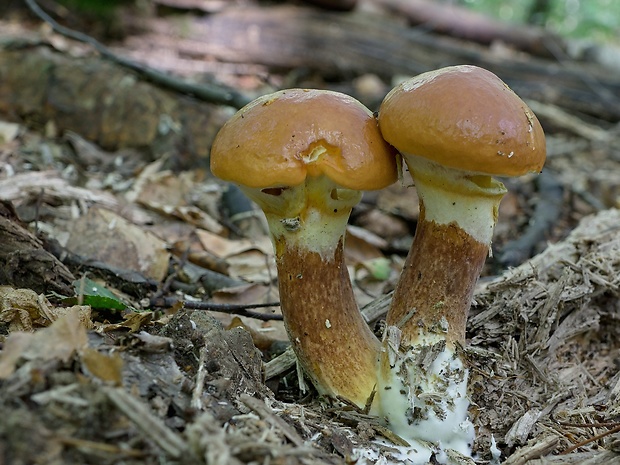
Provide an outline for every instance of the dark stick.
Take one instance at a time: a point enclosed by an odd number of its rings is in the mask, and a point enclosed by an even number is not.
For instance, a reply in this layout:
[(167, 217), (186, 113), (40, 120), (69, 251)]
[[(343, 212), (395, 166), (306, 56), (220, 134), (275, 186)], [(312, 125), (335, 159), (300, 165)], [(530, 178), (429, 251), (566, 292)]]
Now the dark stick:
[(161, 308), (171, 307), (181, 302), (184, 308), (196, 310), (205, 310), (231, 314), (235, 314), (252, 318), (264, 321), (277, 320), (282, 320), (282, 315), (278, 314), (268, 314), (250, 311), (249, 309), (280, 306), (279, 302), (266, 303), (260, 304), (217, 304), (206, 302), (181, 300), (171, 297), (164, 297), (151, 300), (151, 306)]
[(91, 46), (104, 57), (119, 65), (131, 69), (150, 81), (163, 87), (182, 93), (187, 94), (211, 103), (229, 105), (238, 109), (249, 103), (251, 99), (235, 90), (227, 88), (222, 85), (209, 85), (205, 84), (199, 85), (182, 80), (165, 73), (117, 55), (95, 39), (85, 34), (60, 25), (39, 6), (35, 0), (25, 0), (26, 5), (37, 17), (51, 26), (54, 31), (62, 35)]

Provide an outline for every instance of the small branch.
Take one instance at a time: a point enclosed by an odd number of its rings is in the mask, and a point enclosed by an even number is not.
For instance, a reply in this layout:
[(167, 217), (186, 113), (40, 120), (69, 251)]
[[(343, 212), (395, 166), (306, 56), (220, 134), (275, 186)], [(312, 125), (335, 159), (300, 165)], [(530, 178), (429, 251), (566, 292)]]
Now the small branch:
[(615, 433), (620, 432), (620, 425), (617, 426), (604, 432), (597, 435), (575, 444), (561, 452), (560, 455), (564, 455), (568, 454), (573, 451), (588, 444), (596, 441), (610, 435)]
[(111, 388), (103, 387), (103, 391), (118, 410), (137, 426), (147, 438), (156, 444), (171, 457), (176, 459), (189, 455), (189, 448), (182, 436), (168, 428), (163, 421), (154, 415), (150, 410), (147, 405), (140, 400), (132, 396), (121, 388)]
[(38, 5), (35, 0), (25, 0), (26, 5), (38, 18), (50, 25), (55, 32), (71, 39), (90, 45), (105, 58), (119, 65), (138, 73), (146, 79), (156, 84), (171, 90), (185, 94), (191, 95), (201, 100), (217, 104), (229, 105), (238, 109), (249, 103), (251, 99), (235, 90), (227, 88), (222, 85), (199, 85), (176, 78), (168, 74), (117, 55), (108, 48), (95, 39), (81, 32), (73, 30), (59, 24)]
[(289, 441), (297, 447), (304, 447), (304, 440), (293, 427), (280, 417), (275, 414), (263, 401), (252, 397), (247, 394), (241, 394), (239, 400), (249, 408), (265, 421), (271, 425), (279, 429)]
[(498, 259), (499, 263), (504, 266), (517, 266), (532, 256), (532, 253), (535, 249), (536, 245), (543, 241), (548, 233), (560, 218), (562, 211), (563, 195), (564, 191), (563, 187), (552, 172), (548, 170), (543, 170), (538, 179), (539, 189), (539, 194), (537, 203), (529, 223), (524, 233), (517, 239), (505, 244)]
[(206, 376), (208, 372), (206, 366), (206, 360), (208, 352), (207, 347), (203, 346), (200, 350), (200, 354), (198, 366), (198, 370), (195, 381), (195, 387), (192, 393), (191, 406), (197, 411), (202, 411), (203, 409), (202, 399), (205, 383)]
[(265, 380), (269, 380), (285, 373), (294, 368), (297, 360), (296, 356), (291, 346), (289, 346), (284, 352), (263, 365), (263, 372)]
[(282, 320), (282, 315), (278, 314), (267, 314), (249, 311), (249, 309), (259, 308), (276, 307), (280, 306), (279, 302), (266, 303), (260, 304), (216, 304), (207, 302), (180, 300), (174, 298), (167, 297), (154, 299), (150, 303), (151, 307), (164, 308), (172, 307), (181, 303), (185, 309), (200, 310), (205, 310), (238, 315), (252, 318), (264, 321), (277, 320)]
[(620, 423), (616, 422), (588, 423), (580, 423), (562, 422), (558, 422), (559, 425), (567, 427), (584, 428), (605, 428), (609, 427), (613, 428), (620, 427)]

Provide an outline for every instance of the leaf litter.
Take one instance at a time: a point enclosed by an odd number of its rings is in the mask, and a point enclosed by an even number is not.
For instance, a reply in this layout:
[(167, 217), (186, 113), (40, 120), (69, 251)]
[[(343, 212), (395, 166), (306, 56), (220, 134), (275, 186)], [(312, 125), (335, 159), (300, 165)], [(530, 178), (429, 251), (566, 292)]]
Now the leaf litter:
[[(354, 449), (390, 435), (375, 419), (351, 408), (303, 395), (281, 324), (175, 307), (152, 311), (143, 284), (132, 283), (127, 294), (131, 310), (119, 315), (92, 313), (90, 307), (63, 308), (33, 291), (3, 287), (0, 314), (0, 406), (3, 413), (0, 434), (9, 463), (197, 463), (216, 464), (254, 463), (331, 464), (355, 462)], [(471, 365), (472, 416), (478, 431), (476, 463), (524, 464), (617, 464), (620, 405), (619, 345), (620, 213), (612, 208), (583, 219), (570, 235), (521, 265), (503, 273), (499, 278), (481, 280), (469, 321), (467, 355)], [(219, 185), (188, 174), (175, 179), (159, 161), (141, 165), (144, 175), (134, 190), (132, 178), (119, 180), (114, 194), (91, 186), (107, 187), (102, 173), (90, 172), (89, 188), (80, 187), (71, 173), (26, 171), (0, 178), (0, 192), (24, 213), (37, 200), (39, 207), (38, 227), (52, 237), (67, 240), (67, 227), (97, 208), (106, 212), (94, 244), (119, 241), (118, 247), (151, 247), (142, 234), (109, 234), (110, 223), (137, 226), (157, 240), (159, 253), (170, 261), (157, 293), (231, 303), (271, 302), (278, 294), (267, 236), (251, 234), (252, 240), (227, 238), (224, 233), (231, 228), (218, 217)], [(398, 185), (374, 203), (383, 207), (356, 212), (366, 232), (353, 230), (348, 258), (357, 293), (370, 322), (386, 310), (402, 258), (388, 255), (385, 250), (401, 250), (402, 219), (415, 215), (415, 200), (406, 200)], [(140, 271), (141, 260), (120, 252), (122, 260), (105, 270), (103, 281), (113, 287), (127, 280), (130, 271)], [(372, 224), (377, 215), (393, 219), (394, 237)], [(574, 164), (559, 156), (549, 161), (571, 179)], [(373, 275), (373, 260), (388, 258), (393, 270)], [(82, 267), (93, 275), (109, 257), (101, 254), (99, 262), (83, 262)], [(20, 127), (10, 144), (35, 138)], [(68, 147), (45, 139), (52, 153), (63, 153)], [(592, 210), (582, 204), (576, 216)], [(503, 208), (523, 209), (516, 201)]]

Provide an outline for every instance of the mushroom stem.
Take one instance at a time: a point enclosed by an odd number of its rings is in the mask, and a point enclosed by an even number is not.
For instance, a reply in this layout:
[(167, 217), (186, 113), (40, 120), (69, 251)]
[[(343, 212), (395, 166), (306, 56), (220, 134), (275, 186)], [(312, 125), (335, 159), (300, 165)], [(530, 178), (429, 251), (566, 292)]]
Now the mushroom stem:
[(362, 408), (365, 406), (375, 387), (380, 349), (380, 343), (371, 331), (358, 308), (344, 259), (344, 240), (347, 222), (352, 208), (361, 198), (361, 192), (342, 188), (324, 176), (309, 176), (303, 185), (285, 189), (244, 189), (245, 193), (262, 207), (268, 222), (276, 256), (281, 306), (285, 325), (300, 365), (320, 394), (335, 398), (342, 397)]
[(436, 163), (411, 155), (403, 154), (415, 183), (420, 200), (420, 214), (414, 240), (407, 258), (388, 313), (387, 324), (397, 326), (402, 332), (404, 340), (408, 343), (427, 340), (433, 334), (446, 341), (451, 349), (457, 344), (464, 345), (467, 315), (473, 298), (474, 289), (490, 250), (492, 236), (498, 213), (499, 203), (505, 192), (504, 186), (490, 177), (442, 167)]
[[(376, 370), (380, 347), (379, 342), (361, 316), (354, 298), (349, 276), (343, 258), (343, 237), (329, 258), (308, 250), (280, 247), (283, 251), (276, 256), (282, 309), (293, 309), (295, 315), (285, 318), (286, 327), (300, 364), (320, 393), (333, 397), (339, 396), (344, 397), (361, 408), (365, 406), (376, 384)], [(347, 368), (343, 368), (342, 360), (346, 360)], [(286, 239), (280, 238), (276, 243)]]
[(501, 199), (505, 192), (504, 186), (490, 177), (443, 167), (431, 161), (408, 154), (403, 155), (415, 183), (420, 200), (420, 215), (415, 236), (387, 316), (387, 330), (383, 339), (384, 349), (379, 371), (378, 392), (379, 407), (390, 427), (398, 434), (411, 441), (441, 441), (441, 448), (450, 448), (469, 455), (474, 435), (472, 423), (467, 419), (469, 402), (467, 396), (468, 369), (461, 359), (457, 348), (465, 344), (466, 319), (472, 301), (474, 289), (488, 253)]

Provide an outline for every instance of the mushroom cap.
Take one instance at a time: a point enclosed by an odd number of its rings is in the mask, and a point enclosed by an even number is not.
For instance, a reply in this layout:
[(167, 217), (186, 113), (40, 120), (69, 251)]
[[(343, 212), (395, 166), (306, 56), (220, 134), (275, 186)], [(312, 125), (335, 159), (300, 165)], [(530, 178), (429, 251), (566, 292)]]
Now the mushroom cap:
[(322, 90), (290, 89), (263, 96), (255, 100), (240, 110), (221, 128), (214, 141), (211, 151), (211, 171), (219, 178), (252, 188), (296, 186), (303, 183), (307, 175), (317, 176), (323, 174), (344, 188), (359, 190), (369, 190), (380, 189), (394, 182), (397, 178), (395, 150), (383, 140), (375, 117), (365, 106), (353, 98), (340, 93)]
[(395, 87), (385, 98), (379, 111), (379, 125), (384, 138), (402, 153), (423, 157), (447, 167), (481, 174), (503, 176), (516, 176), (531, 172), (540, 172), (546, 157), (545, 135), (538, 119), (522, 100), (501, 80), (491, 72), (475, 66), (462, 65), (444, 68), (419, 75), (408, 80)]

